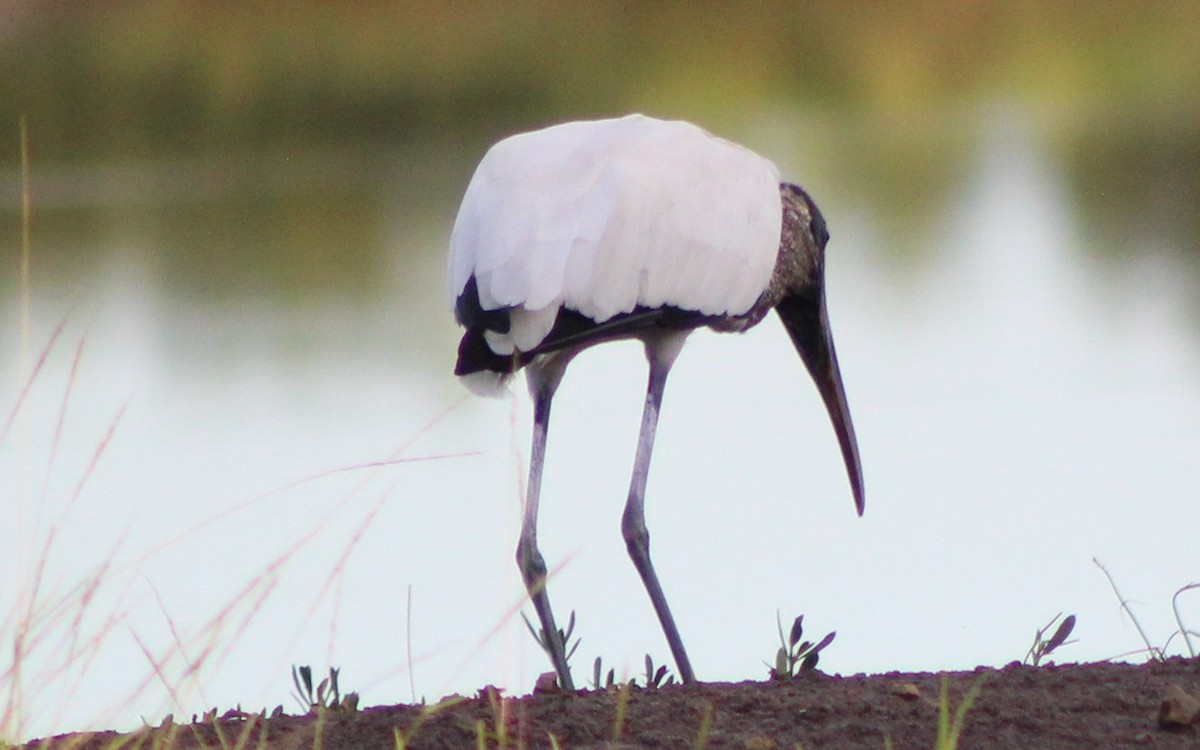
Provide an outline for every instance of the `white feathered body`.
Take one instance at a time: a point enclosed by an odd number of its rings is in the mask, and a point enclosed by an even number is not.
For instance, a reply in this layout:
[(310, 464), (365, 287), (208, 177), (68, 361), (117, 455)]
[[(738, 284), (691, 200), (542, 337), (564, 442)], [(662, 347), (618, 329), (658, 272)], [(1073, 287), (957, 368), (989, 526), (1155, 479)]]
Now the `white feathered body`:
[(485, 331), (488, 346), (498, 354), (532, 350), (549, 333), (561, 308), (571, 309), (599, 323), (638, 307), (670, 306), (711, 315), (738, 315), (750, 309), (769, 284), (779, 251), (782, 214), (778, 171), (771, 162), (740, 146), (718, 138), (689, 123), (632, 115), (617, 119), (569, 123), (511, 137), (494, 145), (481, 161), (467, 189), (451, 235), (449, 263), (450, 297), (456, 301), (474, 276), (482, 310), (509, 308), (509, 332)]

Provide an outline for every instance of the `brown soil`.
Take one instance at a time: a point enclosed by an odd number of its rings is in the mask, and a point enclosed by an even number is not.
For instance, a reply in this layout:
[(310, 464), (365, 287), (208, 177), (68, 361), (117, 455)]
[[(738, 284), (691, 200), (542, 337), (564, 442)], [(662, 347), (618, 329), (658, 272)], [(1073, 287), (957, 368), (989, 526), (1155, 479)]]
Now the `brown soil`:
[(815, 672), (787, 682), (712, 684), (507, 697), (491, 688), (430, 713), (415, 705), (268, 718), (236, 713), (188, 725), (171, 724), (122, 737), (111, 732), (54, 739), (53, 746), (91, 749), (126, 747), (321, 749), (398, 747), (396, 729), (405, 733), (408, 748), (475, 748), (482, 732), (488, 747), (552, 748), (551, 736), (560, 748), (737, 748), (745, 750), (866, 748), (883, 749), (888, 738), (897, 750), (934, 747), (941, 680), (947, 679), (951, 708), (983, 677), (982, 690), (966, 717), (961, 748), (1198, 748), (1200, 739), (1200, 660), (1175, 659), (1139, 665), (1111, 664), (1029, 667), (1013, 664), (999, 670), (980, 668), (973, 672), (830, 676)]

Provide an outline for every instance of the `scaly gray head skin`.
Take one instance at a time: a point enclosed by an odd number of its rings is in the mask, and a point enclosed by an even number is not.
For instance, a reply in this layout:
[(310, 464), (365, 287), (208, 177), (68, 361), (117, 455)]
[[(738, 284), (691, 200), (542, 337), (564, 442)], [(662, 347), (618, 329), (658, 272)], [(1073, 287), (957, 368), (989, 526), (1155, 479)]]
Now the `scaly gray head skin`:
[(857, 512), (861, 515), (864, 509), (864, 491), (858, 448), (838, 364), (825, 302), (824, 251), (829, 235), (822, 215), (809, 196), (799, 187), (785, 183), (780, 187), (784, 211), (779, 254), (772, 281), (760, 301), (775, 308), (816, 385), (831, 418), (841, 449), (854, 496)]

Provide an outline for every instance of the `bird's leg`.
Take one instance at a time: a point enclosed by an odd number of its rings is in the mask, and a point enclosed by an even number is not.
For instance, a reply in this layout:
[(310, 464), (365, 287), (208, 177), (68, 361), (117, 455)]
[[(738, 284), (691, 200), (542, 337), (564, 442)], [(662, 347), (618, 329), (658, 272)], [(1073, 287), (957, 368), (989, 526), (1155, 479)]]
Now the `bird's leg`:
[(529, 476), (520, 538), (516, 558), (527, 591), (537, 613), (544, 635), (546, 647), (562, 688), (568, 691), (575, 690), (568, 666), (562, 634), (556, 625), (546, 590), (547, 566), (537, 546), (537, 516), (551, 403), (566, 364), (567, 357), (544, 363), (531, 364), (527, 371), (529, 386), (534, 402), (534, 423)]
[(622, 520), (622, 530), (628, 552), (645, 585), (676, 663), (681, 681), (685, 683), (695, 683), (695, 678), (690, 663), (649, 556), (649, 536), (644, 517), (644, 496), (660, 407), (667, 376), (687, 333), (674, 332), (661, 338), (646, 341), (646, 353), (650, 364), (649, 380), (630, 489)]

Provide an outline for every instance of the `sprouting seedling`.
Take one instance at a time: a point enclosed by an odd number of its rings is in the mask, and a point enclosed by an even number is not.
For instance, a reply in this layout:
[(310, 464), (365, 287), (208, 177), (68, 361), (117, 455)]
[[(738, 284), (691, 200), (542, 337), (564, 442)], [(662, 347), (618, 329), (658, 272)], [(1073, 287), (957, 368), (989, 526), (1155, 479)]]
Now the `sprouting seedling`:
[(310, 712), (319, 709), (328, 709), (352, 711), (357, 709), (359, 697), (357, 693), (351, 692), (342, 697), (338, 683), (339, 669), (330, 667), (329, 676), (321, 680), (314, 689), (311, 667), (305, 665), (297, 667), (293, 664), (292, 671), (293, 684), (296, 692), (292, 694), (305, 710)]
[(591, 683), (593, 689), (598, 690), (603, 689), (607, 690), (613, 687), (617, 684), (615, 678), (615, 669), (611, 668), (604, 674), (601, 657), (597, 656), (593, 664), (593, 669)]
[(501, 690), (491, 686), (487, 686), (480, 691), (480, 696), (487, 698), (488, 704), (492, 717), (492, 729), (488, 731), (486, 722), (482, 719), (476, 720), (476, 745), (481, 748), (486, 747), (489, 739), (499, 748), (509, 747), (515, 744), (509, 734), (510, 704), (509, 700), (504, 698)]
[(675, 681), (674, 675), (670, 675), (666, 665), (661, 665), (656, 668), (650, 655), (646, 653), (645, 660), (645, 680), (647, 689), (656, 689), (660, 687), (673, 684)]
[[(590, 684), (596, 690), (602, 689), (607, 690), (617, 687), (635, 686), (637, 682), (636, 678), (620, 681), (616, 680), (615, 669), (611, 668), (605, 673), (601, 657), (597, 657), (594, 662)], [(676, 683), (675, 675), (670, 674), (667, 665), (655, 666), (652, 657), (647, 653), (644, 663), (645, 671), (643, 677), (646, 689), (654, 689)]]
[(306, 665), (300, 666), (292, 665), (292, 672), (293, 685), (295, 689), (293, 697), (301, 706), (306, 711), (311, 709), (316, 703), (313, 688), (311, 667)]
[(951, 717), (947, 677), (942, 677), (939, 697), (937, 735), (935, 745), (936, 750), (957, 750), (962, 732), (965, 726), (966, 715), (971, 709), (982, 690), (986, 674), (973, 683)]
[[(565, 649), (565, 659), (568, 663), (580, 645), (581, 639), (576, 639), (572, 645), (571, 641), (575, 627), (576, 621), (576, 614), (573, 609), (570, 614), (566, 628), (558, 628), (558, 635), (561, 643)], [(522, 611), (521, 615), (530, 633), (549, 658), (553, 661), (555, 650), (548, 635), (544, 629), (535, 628), (527, 616)]]
[(788, 635), (784, 636), (781, 620), (777, 611), (777, 625), (781, 646), (776, 655), (774, 667), (770, 667), (769, 675), (771, 679), (780, 680), (792, 679), (801, 673), (812, 671), (817, 666), (821, 651), (831, 644), (836, 636), (836, 631), (829, 633), (818, 642), (803, 641), (803, 615), (798, 616), (794, 621)]
[(1054, 616), (1046, 626), (1037, 630), (1034, 641), (1023, 662), (1038, 667), (1042, 659), (1050, 655), (1061, 646), (1076, 642), (1067, 640), (1071, 634), (1076, 623), (1075, 615), (1068, 615), (1059, 622), (1057, 627), (1049, 638), (1044, 637), (1062, 616), (1061, 612)]

